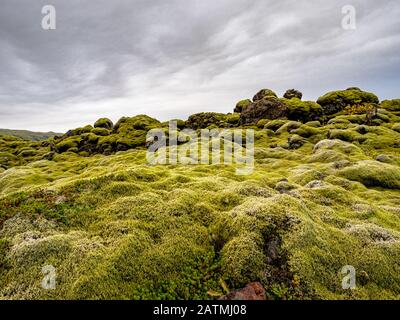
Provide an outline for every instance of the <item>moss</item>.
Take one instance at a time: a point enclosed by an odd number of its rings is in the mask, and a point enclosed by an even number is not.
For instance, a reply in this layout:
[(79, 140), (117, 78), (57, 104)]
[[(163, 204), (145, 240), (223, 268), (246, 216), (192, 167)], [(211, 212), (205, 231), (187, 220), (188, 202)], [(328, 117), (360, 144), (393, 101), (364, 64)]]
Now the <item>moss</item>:
[(312, 121), (317, 120), (322, 117), (323, 113), (322, 107), (316, 103), (311, 101), (302, 101), (297, 98), (288, 99), (282, 98), (281, 101), (287, 106), (288, 110), (288, 119), (293, 120), (304, 122)]
[(35, 156), (37, 154), (37, 150), (27, 147), (20, 149), (18, 155), (22, 157), (28, 157)]
[(317, 103), (322, 106), (325, 114), (333, 114), (343, 110), (348, 106), (351, 106), (364, 103), (379, 103), (379, 99), (375, 94), (367, 92), (362, 91), (357, 88), (348, 88), (350, 89), (339, 91), (333, 91), (326, 94), (318, 99)]
[(291, 130), (291, 133), (296, 134), (302, 137), (307, 138), (312, 137), (310, 136), (321, 134), (322, 132), (320, 129), (312, 127), (310, 127), (306, 125), (302, 125), (297, 129)]
[(257, 127), (261, 129), (265, 127), (268, 122), (269, 124), (270, 120), (268, 119), (262, 119), (258, 121), (257, 126)]
[(250, 99), (245, 99), (247, 100), (242, 100), (237, 103), (235, 108), (234, 111), (236, 113), (240, 113), (249, 106), (252, 102)]
[(278, 98), (277, 94), (273, 91), (269, 89), (262, 89), (253, 97), (253, 101), (255, 102), (264, 99), (266, 97), (273, 97)]
[(67, 151), (71, 148), (78, 148), (81, 138), (80, 136), (73, 136), (65, 139), (55, 145), (56, 151), (60, 153)]
[(237, 126), (239, 123), (240, 118), (240, 114), (239, 113), (235, 113), (233, 114), (228, 114), (226, 117), (226, 122), (231, 125), (233, 126)]
[(362, 183), (368, 187), (379, 187), (391, 189), (400, 189), (400, 172), (397, 166), (391, 165), (369, 160), (370, 161), (361, 161), (354, 165), (350, 167), (345, 168), (339, 171), (338, 175), (354, 181), (358, 181)]
[(101, 128), (109, 130), (112, 130), (113, 126), (113, 122), (110, 119), (106, 118), (99, 118), (94, 124), (94, 128)]
[(187, 121), (187, 125), (188, 127), (196, 130), (199, 129), (203, 129), (207, 128), (211, 126), (215, 126), (215, 128), (219, 128), (227, 126), (226, 125), (226, 115), (221, 113), (205, 112), (206, 113), (201, 113), (195, 114), (190, 116)]
[(251, 235), (245, 235), (234, 238), (225, 245), (222, 251), (222, 262), (223, 266), (226, 271), (226, 276), (235, 286), (239, 287), (253, 281), (259, 281), (263, 276), (263, 270), (265, 270), (265, 258), (260, 246)]
[(400, 99), (395, 99), (393, 100), (385, 100), (381, 102), (381, 107), (385, 109), (385, 110), (394, 111), (400, 111)]
[(302, 124), (301, 122), (293, 121), (289, 121), (281, 126), (276, 132), (279, 134), (286, 132), (292, 132), (290, 131), (300, 128)]
[(128, 118), (130, 117), (124, 117), (119, 120), (115, 125), (113, 129), (114, 132), (121, 134), (128, 133), (129, 131), (136, 130), (150, 130), (154, 128), (158, 128), (159, 127), (161, 123), (157, 120), (148, 116), (144, 115), (139, 115), (134, 117)]
[(275, 131), (276, 131), (281, 127), (288, 121), (285, 120), (271, 120), (273, 121), (269, 121), (264, 127), (265, 129), (269, 129)]
[(108, 129), (99, 127), (97, 127), (90, 131), (94, 134), (98, 136), (106, 136), (110, 134), (110, 131)]
[[(339, 113), (326, 126), (324, 121), (315, 124), (284, 120), (267, 122), (275, 131), (255, 127), (255, 170), (250, 176), (236, 176), (234, 165), (206, 165), (196, 166), (172, 165), (148, 166), (143, 142), (148, 128), (160, 127), (165, 131), (169, 125), (148, 117), (124, 118), (106, 137), (87, 132), (76, 136), (70, 132), (64, 136), (37, 144), (17, 139), (0, 138), (0, 279), (0, 298), (11, 299), (215, 299), (206, 292), (223, 293), (223, 286), (235, 291), (251, 281), (262, 281), (269, 298), (290, 299), (396, 299), (400, 293), (400, 245), (399, 150), (400, 133), (394, 130), (399, 120), (394, 111), (379, 109), (378, 113), (388, 117), (380, 126), (360, 125), (355, 117), (364, 115)], [(57, 267), (57, 290), (42, 290), (39, 283), (43, 276), (40, 269), (43, 264), (51, 264)], [(357, 290), (345, 291), (341, 288), (341, 268), (349, 263), (357, 269)], [(237, 124), (228, 117), (237, 118), (238, 114), (227, 114), (209, 125), (232, 127)], [(35, 150), (36, 156), (24, 158), (18, 154), (25, 148)], [(67, 144), (64, 154), (54, 153), (58, 145)], [(349, 135), (348, 142), (336, 138)], [(335, 134), (327, 139), (329, 130)]]
[(393, 130), (400, 133), (400, 123), (396, 123), (398, 124), (394, 124), (392, 127), (392, 131)]
[(310, 122), (306, 122), (305, 124), (310, 127), (321, 127), (321, 125), (320, 121), (308, 121)]
[(288, 144), (290, 149), (297, 149), (299, 148), (306, 143), (306, 140), (302, 137), (298, 135), (292, 135), (288, 137)]
[(357, 133), (353, 131), (349, 130), (343, 130), (335, 129), (330, 131), (329, 130), (328, 138), (331, 139), (337, 139), (345, 141), (350, 142), (354, 141), (356, 139)]
[(73, 130), (72, 131), (72, 135), (79, 135), (91, 132), (93, 129), (94, 128), (90, 125), (87, 125), (87, 126), (79, 128), (77, 128)]

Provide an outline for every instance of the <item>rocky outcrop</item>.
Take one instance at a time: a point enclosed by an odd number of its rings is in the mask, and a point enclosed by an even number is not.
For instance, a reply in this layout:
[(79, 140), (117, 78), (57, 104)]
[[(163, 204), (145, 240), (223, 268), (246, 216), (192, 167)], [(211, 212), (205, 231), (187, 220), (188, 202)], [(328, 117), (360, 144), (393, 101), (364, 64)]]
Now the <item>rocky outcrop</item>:
[(253, 101), (255, 102), (261, 100), (266, 97), (273, 97), (277, 98), (278, 97), (276, 93), (273, 91), (269, 89), (262, 89), (253, 97)]
[(102, 128), (110, 130), (113, 128), (113, 123), (110, 119), (106, 118), (102, 118), (98, 120), (94, 123), (94, 128)]
[(285, 119), (287, 116), (287, 106), (277, 98), (273, 96), (267, 96), (259, 100), (254, 103), (250, 104), (246, 109), (241, 112), (239, 124), (242, 125), (253, 125), (257, 124), (259, 120), (264, 119), (272, 119), (270, 120), (279, 119)]
[(252, 104), (252, 101), (249, 99), (244, 99), (246, 100), (242, 100), (237, 103), (235, 108), (234, 111), (236, 113), (240, 113), (244, 110), (251, 104)]
[(343, 110), (347, 107), (365, 103), (369, 103), (378, 104), (379, 100), (377, 96), (373, 93), (365, 92), (358, 88), (353, 87), (345, 90), (339, 91), (333, 91), (326, 94), (318, 99), (317, 103), (322, 106), (325, 115), (329, 115), (334, 114)]
[(300, 91), (294, 89), (290, 89), (286, 91), (283, 97), (287, 99), (297, 98), (301, 100), (303, 95)]

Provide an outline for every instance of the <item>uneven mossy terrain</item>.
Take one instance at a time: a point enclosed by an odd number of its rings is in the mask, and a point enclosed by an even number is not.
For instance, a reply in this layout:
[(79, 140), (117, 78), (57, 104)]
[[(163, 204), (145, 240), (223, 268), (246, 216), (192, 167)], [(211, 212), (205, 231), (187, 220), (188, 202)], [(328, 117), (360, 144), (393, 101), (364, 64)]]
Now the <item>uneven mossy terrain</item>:
[[(256, 108), (257, 117), (264, 112), (262, 99), (274, 99), (287, 109), (286, 116), (273, 119), (265, 117), (247, 127), (255, 129), (255, 168), (251, 176), (236, 175), (236, 165), (147, 165), (145, 148), (147, 131), (154, 128), (169, 129), (167, 124), (145, 116), (121, 119), (115, 126), (107, 119), (101, 119), (94, 125), (72, 130), (63, 136), (37, 143), (10, 137), (0, 137), (0, 245), (0, 299), (213, 299), (253, 281), (261, 281), (271, 299), (399, 299), (400, 295), (400, 118), (397, 100), (379, 103), (370, 94), (356, 94), (361, 90), (350, 88), (352, 99), (342, 91), (327, 95), (322, 100), (329, 100), (329, 108), (325, 110), (324, 103), (304, 102), (294, 89), (282, 100), (265, 88), (251, 100), (243, 100), (232, 115), (205, 113), (192, 116), (188, 121), (178, 121), (178, 128), (237, 128), (247, 108)], [(41, 288), (42, 269), (46, 264), (56, 267), (57, 285), (55, 291)], [(355, 266), (357, 274), (357, 289), (343, 290), (341, 268), (347, 265)], [(360, 100), (359, 95), (369, 97), (366, 101)], [(340, 110), (334, 114), (329, 113), (334, 109)]]

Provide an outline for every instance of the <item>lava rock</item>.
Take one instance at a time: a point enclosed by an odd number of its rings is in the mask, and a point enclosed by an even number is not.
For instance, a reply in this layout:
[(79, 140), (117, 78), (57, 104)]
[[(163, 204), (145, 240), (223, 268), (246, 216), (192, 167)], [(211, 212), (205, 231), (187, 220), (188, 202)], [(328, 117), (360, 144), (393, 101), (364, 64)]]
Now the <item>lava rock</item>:
[(287, 99), (297, 98), (301, 100), (303, 95), (300, 91), (294, 89), (290, 89), (286, 91), (283, 97)]
[(255, 282), (247, 284), (245, 288), (231, 292), (228, 294), (220, 298), (219, 300), (266, 300), (266, 293), (264, 288), (260, 282)]

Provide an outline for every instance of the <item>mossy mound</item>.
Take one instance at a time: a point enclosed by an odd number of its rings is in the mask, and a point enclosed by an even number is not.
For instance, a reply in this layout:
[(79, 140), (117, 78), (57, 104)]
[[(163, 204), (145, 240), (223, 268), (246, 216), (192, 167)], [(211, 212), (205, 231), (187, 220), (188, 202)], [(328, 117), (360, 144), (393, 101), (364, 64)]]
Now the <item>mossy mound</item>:
[(253, 102), (256, 102), (263, 99), (267, 97), (273, 97), (277, 98), (278, 97), (276, 93), (273, 91), (269, 89), (261, 89), (253, 98)]
[(195, 130), (199, 129), (212, 128), (222, 128), (229, 127), (230, 125), (227, 121), (227, 116), (226, 114), (210, 112), (203, 112), (205, 113), (201, 113), (195, 114), (190, 116), (186, 122), (187, 127)]
[(106, 118), (100, 118), (94, 123), (94, 127), (97, 128), (103, 128), (109, 130), (111, 130), (113, 127), (113, 123), (110, 119)]
[(283, 97), (286, 99), (291, 99), (296, 98), (300, 100), (301, 100), (303, 95), (300, 91), (294, 89), (290, 89), (286, 91)]
[(234, 110), (235, 113), (240, 113), (249, 106), (252, 102), (250, 99), (244, 99), (246, 100), (242, 100), (237, 103)]
[(373, 93), (365, 92), (357, 88), (348, 88), (350, 89), (339, 91), (333, 91), (326, 94), (319, 98), (318, 97), (317, 103), (322, 106), (323, 110), (326, 115), (334, 114), (343, 110), (348, 106), (351, 106), (364, 103), (373, 103), (378, 104), (379, 100), (377, 96)]
[(287, 106), (287, 118), (290, 120), (305, 122), (320, 120), (323, 116), (323, 111), (322, 107), (318, 104), (314, 102), (310, 101), (301, 101), (298, 97), (294, 97), (290, 99), (284, 98), (280, 100)]
[(400, 99), (395, 99), (393, 100), (385, 100), (381, 102), (381, 107), (389, 111), (400, 112)]
[(339, 172), (339, 175), (344, 177), (350, 180), (362, 182), (366, 187), (379, 187), (391, 189), (400, 189), (400, 172), (399, 167), (388, 164), (381, 163), (376, 161), (361, 161), (352, 166), (345, 168)]

